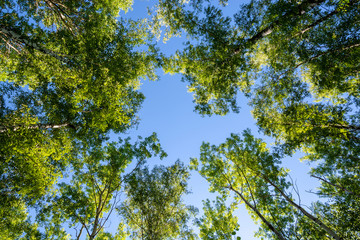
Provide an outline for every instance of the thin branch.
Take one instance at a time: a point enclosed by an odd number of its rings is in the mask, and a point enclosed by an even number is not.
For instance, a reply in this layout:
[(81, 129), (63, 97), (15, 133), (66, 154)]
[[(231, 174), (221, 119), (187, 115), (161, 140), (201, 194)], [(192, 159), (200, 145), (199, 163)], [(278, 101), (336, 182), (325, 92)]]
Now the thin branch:
[(8, 26), (2, 25), (0, 23), (0, 33), (2, 33), (7, 36), (14, 41), (23, 44), (28, 48), (30, 48), (38, 51), (44, 54), (51, 56), (55, 58), (61, 62), (68, 64), (69, 62), (69, 57), (64, 54), (58, 53), (39, 45), (39, 44), (34, 42), (29, 36), (25, 35), (19, 34), (16, 29), (14, 29)]
[(278, 228), (279, 230), (280, 228), (280, 232), (289, 239), (290, 239), (289, 234), (286, 234), (283, 230), (279, 225), (277, 218), (275, 217), (273, 213), (266, 204), (266, 209), (267, 207), (268, 211), (270, 214), (275, 223), (275, 224)]
[(85, 223), (81, 218), (82, 217), (80, 217), (76, 215), (77, 219), (79, 220), (83, 227), (85, 227), (85, 228), (87, 232), (89, 236), (90, 234), (90, 232)]
[(109, 218), (115, 208), (115, 205), (121, 200), (117, 201), (117, 195), (119, 194), (115, 194), (114, 201), (114, 202), (111, 206), (109, 213), (103, 223), (100, 227), (100, 229), (102, 229), (107, 221), (108, 221)]
[[(274, 21), (266, 27), (254, 35), (246, 41), (247, 44), (251, 44), (251, 45), (255, 43), (259, 40), (271, 34), (276, 27), (283, 22), (283, 20), (288, 18), (299, 17), (303, 15), (312, 9), (325, 1), (326, 0), (305, 0), (296, 6), (292, 8), (282, 16), (278, 19)], [(233, 55), (239, 54), (241, 51), (241, 47), (236, 47), (234, 50)]]
[[(69, 19), (71, 23), (71, 19), (67, 12), (65, 12), (63, 8), (66, 8), (66, 6), (60, 3), (57, 3), (51, 0), (45, 0), (45, 3), (50, 7), (48, 8), (52, 9), (55, 14), (60, 17), (61, 21), (67, 26), (70, 31), (74, 34), (73, 30), (68, 21), (66, 20)], [(60, 4), (61, 6), (61, 7), (59, 6)]]
[[(312, 57), (311, 57), (305, 61), (302, 62), (296, 65), (292, 70), (296, 69), (304, 64), (309, 63), (309, 62), (314, 60), (325, 55), (327, 55), (333, 53), (340, 52), (353, 48), (359, 47), (360, 45), (359, 41), (358, 43), (354, 43), (348, 44), (339, 48), (335, 49), (330, 49), (327, 51), (321, 53)], [(282, 73), (281, 77), (283, 75)]]
[[(104, 200), (101, 206), (99, 213), (99, 215), (102, 213), (105, 206), (107, 202), (108, 198), (111, 193), (109, 189), (111, 187), (109, 186)], [(99, 226), (98, 229), (96, 231), (94, 236), (96, 236), (101, 230), (103, 225), (105, 224), (106, 220), (105, 218), (103, 223), (101, 223), (102, 219), (100, 220), (99, 221), (100, 228)]]
[(353, 192), (346, 188), (336, 184), (332, 183), (326, 179), (318, 176), (312, 175), (310, 175), (311, 177), (316, 178), (330, 185), (340, 189), (347, 193), (354, 195), (355, 195), (355, 196), (360, 198), (360, 195), (357, 194)]
[(80, 230), (78, 235), (77, 236), (77, 240), (79, 240), (81, 235), (84, 228), (84, 226), (83, 224)]
[(292, 175), (288, 175), (291, 181), (292, 185), (293, 188), (298, 197), (298, 203), (301, 207), (301, 199), (298, 187), (296, 182), (296, 180), (294, 184), (294, 182), (291, 176)]

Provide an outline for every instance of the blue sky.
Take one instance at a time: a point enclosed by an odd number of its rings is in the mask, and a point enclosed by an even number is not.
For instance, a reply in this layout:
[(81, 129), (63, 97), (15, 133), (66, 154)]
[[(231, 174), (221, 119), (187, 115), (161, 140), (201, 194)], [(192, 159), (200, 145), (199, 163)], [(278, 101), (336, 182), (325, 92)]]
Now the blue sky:
[[(190, 157), (198, 157), (200, 152), (200, 146), (203, 141), (218, 144), (222, 143), (232, 133), (240, 133), (246, 128), (251, 128), (256, 134), (256, 127), (250, 113), (250, 109), (246, 105), (245, 99), (243, 99), (244, 105), (241, 110), (240, 114), (229, 114), (225, 116), (221, 116), (203, 117), (193, 111), (194, 107), (191, 94), (187, 92), (186, 84), (182, 82), (180, 75), (163, 75), (159, 81), (155, 82), (145, 82), (140, 90), (145, 94), (146, 98), (142, 108), (139, 114), (141, 119), (138, 128), (128, 131), (133, 138), (138, 135), (147, 136), (156, 131), (164, 150), (168, 153), (168, 157), (162, 161), (154, 159), (150, 164), (162, 164), (166, 165), (174, 163), (178, 159), (189, 165)], [(187, 203), (195, 206), (201, 210), (202, 206), (202, 200), (215, 197), (208, 192), (208, 183), (198, 174), (194, 171), (188, 185), (193, 193), (185, 197)], [(256, 227), (248, 216), (244, 209), (240, 209), (241, 221), (241, 230), (243, 239), (251, 239), (252, 234)]]
[[(191, 157), (199, 157), (200, 146), (203, 141), (213, 144), (221, 144), (232, 133), (240, 133), (247, 128), (251, 129), (253, 134), (257, 137), (264, 138), (258, 131), (247, 103), (247, 99), (241, 96), (238, 99), (241, 109), (239, 114), (231, 113), (225, 116), (221, 116), (203, 117), (193, 111), (194, 107), (193, 98), (191, 94), (187, 92), (186, 83), (182, 82), (180, 75), (165, 75), (159, 70), (160, 80), (154, 82), (144, 81), (140, 90), (146, 97), (139, 115), (141, 120), (137, 128), (131, 129), (128, 133), (134, 139), (139, 135), (145, 137), (150, 135), (154, 132), (156, 132), (164, 149), (168, 154), (168, 158), (162, 161), (155, 159), (151, 160), (151, 164), (162, 164), (166, 165), (174, 163), (178, 158), (188, 164)], [(308, 206), (311, 201), (314, 200), (314, 195), (304, 191), (311, 190), (315, 191), (316, 181), (313, 180), (306, 174), (309, 170), (309, 166), (299, 161), (300, 155), (298, 154), (291, 158), (284, 159), (284, 165), (290, 169), (290, 174), (299, 187), (302, 196), (301, 201)], [(194, 172), (189, 182), (189, 185), (193, 193), (185, 198), (187, 204), (192, 204), (201, 210), (202, 206), (202, 200), (215, 197), (207, 191), (208, 186), (205, 180), (198, 174)], [(248, 215), (243, 205), (237, 212), (239, 218), (240, 228), (239, 235), (246, 240), (256, 239), (253, 236), (257, 228)], [(127, 16), (134, 18), (140, 18), (146, 14), (146, 6), (149, 6), (152, 2), (143, 0), (135, 0), (132, 11), (128, 12)], [(166, 44), (159, 42), (160, 49), (167, 55), (182, 47), (181, 42), (184, 40), (180, 38), (170, 39)], [(229, 6), (225, 8), (231, 16), (235, 13), (241, 3), (240, 1), (229, 1)], [(267, 143), (271, 144), (271, 139), (267, 139)]]
[[(154, 132), (156, 132), (164, 149), (168, 154), (167, 158), (161, 161), (155, 158), (150, 161), (149, 164), (161, 164), (168, 165), (173, 163), (178, 159), (189, 165), (190, 157), (199, 157), (201, 143), (205, 141), (214, 144), (221, 144), (232, 133), (240, 133), (247, 128), (250, 128), (255, 136), (261, 138), (265, 138), (258, 131), (250, 112), (246, 99), (243, 96), (238, 98), (241, 105), (241, 109), (239, 114), (232, 113), (225, 116), (221, 116), (203, 117), (193, 111), (194, 107), (191, 94), (187, 92), (186, 84), (182, 82), (180, 75), (162, 75), (160, 80), (155, 82), (145, 81), (141, 88), (146, 97), (139, 115), (141, 119), (137, 129), (133, 129), (129, 131), (130, 136), (134, 139), (139, 135), (145, 137), (150, 135)], [(307, 206), (310, 206), (310, 202), (315, 199), (315, 195), (307, 192), (304, 190), (311, 190), (315, 191), (315, 181), (306, 174), (309, 170), (309, 166), (305, 163), (299, 161), (301, 154), (296, 154), (291, 158), (284, 158), (283, 165), (290, 169), (290, 174), (300, 189), (301, 198), (301, 202)], [(193, 193), (185, 197), (186, 203), (196, 206), (200, 211), (202, 208), (202, 200), (208, 198), (213, 199), (215, 195), (208, 192), (208, 183), (198, 174), (192, 171), (192, 176), (188, 184)], [(239, 219), (240, 226), (240, 230), (238, 234), (243, 239), (257, 239), (253, 237), (257, 227), (252, 221), (243, 205), (236, 213)], [(267, 138), (268, 145), (271, 145), (271, 139)]]

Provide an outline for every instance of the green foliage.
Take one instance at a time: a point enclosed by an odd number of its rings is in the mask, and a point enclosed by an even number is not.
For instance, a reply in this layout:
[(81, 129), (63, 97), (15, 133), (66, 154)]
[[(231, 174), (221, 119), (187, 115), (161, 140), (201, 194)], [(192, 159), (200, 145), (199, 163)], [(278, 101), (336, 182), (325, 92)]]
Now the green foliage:
[(169, 167), (159, 166), (154, 167), (151, 171), (146, 167), (138, 169), (127, 179), (125, 189), (127, 197), (119, 209), (120, 214), (122, 214), (123, 218), (131, 233), (130, 238), (135, 239), (162, 240), (163, 239), (195, 239), (195, 235), (192, 230), (188, 228), (187, 223), (197, 210), (191, 206), (186, 206), (183, 202), (182, 198), (184, 194), (188, 193), (187, 186), (187, 180), (189, 177), (189, 173), (186, 167), (178, 161), (173, 165)]
[[(147, 159), (159, 155), (161, 159), (167, 155), (162, 149), (155, 134), (131, 145), (129, 137), (125, 140), (119, 139), (119, 143), (113, 142), (109, 143), (104, 147), (100, 145), (95, 146), (78, 156), (71, 164), (70, 174), (70, 179), (63, 179), (56, 187), (56, 191), (48, 194), (40, 209), (37, 219), (45, 229), (44, 235), (46, 239), (51, 236), (57, 236), (58, 237), (67, 235), (63, 228), (65, 223), (68, 223), (68, 227), (76, 230), (76, 237), (80, 237), (84, 233), (90, 239), (112, 237), (109, 239), (122, 239), (125, 237), (124, 232), (119, 232), (115, 237), (103, 231), (110, 215), (120, 200), (120, 196), (123, 190), (123, 184), (132, 176), (131, 173), (136, 171), (145, 164)], [(133, 162), (135, 167), (129, 174), (127, 168)], [(118, 228), (123, 231), (122, 227)]]
[[(12, 1), (0, 1), (0, 239), (47, 239), (51, 238), (66, 239), (73, 237), (63, 227), (67, 224), (76, 231), (75, 237), (86, 235), (90, 239), (124, 239), (128, 237), (146, 239), (195, 239), (195, 234), (186, 226), (196, 209), (184, 205), (181, 196), (187, 192), (188, 169), (178, 162), (170, 167), (156, 167), (151, 171), (144, 166), (146, 159), (156, 155), (165, 156), (155, 135), (133, 144), (127, 138), (116, 143), (107, 141), (110, 132), (123, 133), (138, 122), (137, 113), (145, 96), (139, 90), (141, 78), (156, 79), (155, 69), (161, 66), (167, 74), (182, 73), (189, 85), (187, 90), (194, 94), (195, 110), (202, 114), (225, 114), (231, 111), (238, 112), (237, 94), (242, 91), (249, 99), (252, 112), (261, 131), (276, 140), (276, 152), (271, 153), (263, 142), (244, 131), (243, 138), (235, 134), (217, 147), (204, 143), (201, 148), (200, 165), (195, 158), (191, 165), (210, 182), (210, 190), (220, 194), (213, 207), (209, 201), (204, 202), (204, 216), (197, 221), (202, 239), (233, 239), (239, 226), (233, 214), (239, 202), (244, 202), (254, 220), (260, 224), (257, 236), (272, 239), (358, 239), (360, 230), (359, 208), (360, 184), (359, 175), (360, 146), (359, 75), (360, 50), (359, 27), (359, 4), (358, 0), (332, 1), (328, 0), (310, 1), (252, 1), (242, 5), (233, 18), (223, 15), (227, 0), (214, 1), (160, 0), (152, 10), (152, 24), (144, 20), (134, 21), (119, 17), (132, 7), (132, 0), (62, 1), (58, 0)], [(282, 168), (280, 158), (300, 150), (305, 154), (304, 159), (315, 163), (309, 174), (321, 182), (317, 194), (326, 200), (314, 202), (310, 210), (303, 209), (288, 192), (291, 186), (286, 169)], [(185, 47), (168, 58), (159, 53), (153, 41), (154, 34), (158, 37), (165, 31), (164, 41), (174, 36), (187, 36)], [(104, 231), (104, 226), (116, 205), (123, 190), (128, 198), (118, 207), (124, 221), (114, 235)], [(28, 216), (29, 208), (37, 208), (38, 214), (35, 224)], [(137, 162), (132, 173), (127, 169), (131, 162)], [(228, 207), (228, 198), (233, 200)]]
[[(197, 111), (202, 114), (226, 114), (229, 110), (237, 111), (236, 96), (240, 90), (249, 97), (254, 116), (260, 129), (267, 135), (275, 138), (278, 153), (284, 156), (290, 155), (299, 150), (305, 153), (304, 159), (316, 162), (310, 173), (322, 183), (318, 195), (329, 200), (315, 203), (312, 212), (343, 239), (356, 239), (358, 235), (358, 220), (356, 216), (359, 193), (358, 189), (359, 163), (359, 74), (359, 1), (252, 1), (242, 5), (233, 19), (225, 16), (215, 2), (193, 1), (188, 6), (186, 1), (163, 0), (160, 5), (159, 16), (163, 18), (164, 25), (170, 28), (170, 32), (186, 32), (189, 39), (185, 48), (164, 61), (166, 71), (172, 73), (182, 73), (189, 86), (189, 91), (193, 92)], [(227, 183), (231, 182), (236, 189), (235, 172), (231, 171), (230, 156), (226, 155), (225, 146), (216, 148), (204, 143), (202, 147), (203, 153), (201, 157), (203, 164), (201, 172), (212, 184), (210, 189), (228, 195)], [(291, 219), (281, 220), (280, 229), (287, 229), (282, 235), (286, 237), (300, 235), (321, 239), (325, 234), (307, 218), (294, 212), (294, 216), (299, 219), (300, 228), (295, 229)], [(248, 202), (267, 220), (268, 212), (260, 208), (264, 205), (270, 207), (285, 204), (276, 198), (269, 202), (258, 204)], [(242, 189), (254, 188), (252, 196), (266, 188), (260, 180), (256, 181), (244, 174), (249, 181), (249, 186), (243, 182)], [(216, 152), (227, 156), (206, 155), (205, 152)], [(239, 191), (247, 201), (249, 191)], [(265, 226), (262, 234), (266, 236), (269, 226)], [(261, 158), (254, 148), (254, 159)], [(221, 177), (220, 172), (228, 173), (227, 178)], [(255, 167), (251, 162), (251, 168)]]
[[(147, 29), (144, 21), (132, 21), (119, 18), (119, 12), (128, 10), (133, 1), (24, 1), (2, 1), (0, 13), (0, 69), (0, 147), (1, 207), (2, 231), (9, 234), (13, 231), (16, 236), (26, 229), (25, 224), (28, 207), (38, 206), (40, 199), (54, 190), (53, 185), (63, 177), (69, 163), (75, 164), (77, 157), (95, 146), (100, 146), (108, 137), (110, 131), (117, 133), (123, 132), (138, 122), (137, 114), (144, 97), (138, 90), (142, 78), (157, 79), (153, 69), (158, 65), (157, 52), (151, 41), (152, 36)], [(51, 230), (60, 237), (62, 231), (56, 223)], [(139, 155), (148, 153), (139, 148)], [(14, 209), (14, 216), (6, 213)]]
[(233, 239), (240, 240), (240, 237), (235, 237), (237, 229), (239, 230), (238, 218), (232, 214), (237, 207), (234, 203), (228, 208), (223, 198), (217, 197), (215, 202), (213, 200), (214, 207), (211, 206), (211, 202), (208, 199), (202, 203), (204, 203), (203, 211), (204, 209), (204, 216), (199, 219), (197, 223), (200, 229), (200, 238), (205, 240), (216, 239), (221, 239), (226, 240)]
[[(120, 9), (126, 10), (130, 7), (131, 1), (96, 1), (92, 2), (84, 1), (73, 3), (67, 1), (63, 3), (55, 1), (36, 1), (34, 5), (21, 1), (13, 4), (6, 2), (1, 12), (3, 21), (0, 33), (2, 37), (1, 44), (1, 49), (3, 56), (0, 61), (1, 69), (1, 80), (22, 86), (26, 86), (30, 91), (36, 104), (42, 106), (41, 114), (45, 117), (42, 122), (59, 124), (68, 123), (72, 125), (80, 136), (106, 133), (112, 130), (116, 132), (122, 132), (137, 122), (136, 114), (145, 96), (138, 92), (141, 78), (156, 79), (154, 70), (158, 63), (157, 51), (151, 42), (151, 34), (146, 29), (145, 21), (135, 21), (116, 18)], [(75, 25), (73, 30), (66, 22), (71, 22)], [(61, 18), (54, 21), (51, 14)], [(43, 27), (48, 26), (56, 25), (55, 29)], [(62, 15), (65, 10), (68, 14)]]
[[(231, 109), (236, 111), (236, 97), (239, 90), (249, 95), (251, 85), (270, 70), (274, 72), (274, 81), (291, 78), (295, 74), (302, 70), (301, 81), (309, 85), (314, 96), (338, 98), (347, 93), (354, 96), (358, 96), (358, 90), (359, 80), (357, 72), (359, 41), (357, 32), (358, 24), (358, 1), (341, 2), (327, 1), (304, 1), (300, 3), (293, 1), (286, 2), (282, 1), (252, 1), (247, 4), (243, 4), (233, 19), (225, 16), (220, 8), (216, 7), (214, 2), (204, 6), (202, 1), (191, 1), (192, 5), (186, 5), (187, 1), (165, 0), (160, 3), (159, 15), (163, 20), (164, 25), (170, 27), (170, 32), (178, 32), (185, 31), (190, 39), (187, 43), (185, 49), (178, 52), (167, 61), (165, 68), (169, 73), (180, 72), (189, 84), (190, 91), (194, 92), (195, 96), (196, 110), (203, 114), (225, 114)], [(266, 83), (260, 85), (266, 86)]]
[[(174, 18), (165, 20), (166, 23), (170, 23), (170, 31), (178, 31), (182, 28), (192, 37), (196, 40), (197, 45), (187, 42), (184, 51), (177, 51), (175, 55), (164, 60), (164, 68), (167, 73), (180, 73), (184, 74), (184, 78), (189, 84), (189, 91), (194, 93), (196, 106), (196, 110), (202, 114), (224, 114), (228, 112), (230, 108), (237, 113), (238, 109), (235, 99), (238, 89), (247, 92), (251, 80), (248, 76), (237, 69), (238, 65), (244, 63), (245, 60), (243, 56), (237, 55), (232, 57), (233, 45), (237, 42), (236, 35), (236, 30), (231, 24), (231, 18), (223, 16), (221, 10), (213, 6), (204, 7), (205, 18), (200, 18), (196, 15), (198, 11), (202, 10), (202, 1), (197, 1), (193, 2), (195, 11), (180, 11), (185, 8), (184, 4), (179, 4), (183, 1), (160, 1), (165, 3), (164, 5), (160, 4), (163, 18), (173, 15), (173, 11), (177, 13)], [(245, 79), (241, 83), (239, 79)]]
[[(235, 206), (243, 202), (254, 220), (260, 224), (260, 226), (257, 236), (262, 236), (271, 239), (298, 239), (298, 237), (307, 239), (316, 236), (316, 239), (328, 239), (330, 235), (336, 239), (341, 239), (341, 235), (353, 236), (354, 232), (350, 233), (331, 222), (329, 218), (322, 216), (320, 212), (316, 209), (311, 213), (300, 206), (287, 192), (291, 185), (288, 180), (287, 169), (280, 167), (280, 156), (276, 153), (270, 153), (265, 143), (260, 140), (253, 137), (248, 130), (243, 132), (243, 139), (238, 135), (232, 134), (231, 138), (228, 138), (225, 143), (215, 146), (204, 143), (201, 148), (201, 165), (197, 167), (201, 175), (206, 178), (210, 185), (210, 191), (218, 192), (222, 198), (221, 202), (217, 204), (217, 212), (210, 208), (205, 213), (204, 222), (214, 219), (214, 214), (223, 214), (225, 199), (230, 197), (234, 200), (229, 209), (233, 211)], [(225, 222), (213, 221), (213, 228), (204, 229), (204, 234), (214, 234), (217, 225), (222, 226)], [(236, 219), (230, 218), (232, 223), (236, 224)], [(207, 202), (207, 208), (209, 208), (209, 202)], [(224, 232), (229, 234), (229, 230)], [(215, 237), (214, 239), (224, 239)], [(335, 229), (339, 234), (335, 233)]]

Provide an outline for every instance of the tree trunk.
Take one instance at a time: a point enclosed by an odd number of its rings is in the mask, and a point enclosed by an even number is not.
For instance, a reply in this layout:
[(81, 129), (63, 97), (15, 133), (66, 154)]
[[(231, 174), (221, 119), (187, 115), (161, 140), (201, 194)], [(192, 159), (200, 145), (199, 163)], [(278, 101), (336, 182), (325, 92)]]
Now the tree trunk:
[(333, 231), (330, 228), (317, 218), (308, 212), (303, 208), (299, 205), (297, 204), (290, 198), (275, 184), (264, 175), (260, 173), (264, 180), (274, 187), (289, 203), (299, 210), (306, 216), (324, 230), (332, 237), (337, 240), (341, 240), (343, 238), (341, 238)]
[(69, 123), (64, 123), (60, 124), (35, 124), (27, 126), (22, 125), (8, 126), (1, 126), (0, 124), (0, 133), (3, 133), (8, 131), (9, 130), (16, 131), (22, 128), (31, 129), (50, 129), (48, 128), (54, 129), (66, 127), (69, 127), (75, 129), (75, 126)]
[(95, 239), (96, 236), (98, 232), (99, 218), (101, 213), (102, 199), (103, 192), (102, 191), (99, 197), (99, 200), (98, 204), (96, 208), (96, 214), (95, 219), (93, 224), (93, 228), (91, 234), (89, 236), (89, 240), (91, 240)]
[(280, 240), (286, 240), (284, 236), (269, 222), (265, 219), (265, 218), (258, 210), (258, 209), (245, 199), (245, 198), (240, 192), (235, 189), (230, 185), (230, 186), (226, 188), (228, 188), (234, 192), (244, 201), (247, 206), (251, 208), (262, 221), (268, 226), (271, 231), (273, 231)]

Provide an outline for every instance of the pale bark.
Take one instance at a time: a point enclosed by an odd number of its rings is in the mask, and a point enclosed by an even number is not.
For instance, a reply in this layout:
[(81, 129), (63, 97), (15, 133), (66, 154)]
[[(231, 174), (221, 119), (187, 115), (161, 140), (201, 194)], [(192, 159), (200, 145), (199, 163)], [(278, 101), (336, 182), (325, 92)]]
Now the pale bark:
[(271, 231), (273, 231), (280, 240), (286, 240), (286, 239), (271, 223), (267, 221), (265, 217), (260, 213), (256, 207), (246, 200), (246, 199), (240, 192), (235, 189), (230, 185), (230, 186), (226, 188), (228, 188), (237, 194), (244, 202), (247, 206), (251, 208), (262, 221), (268, 226)]
[(303, 208), (299, 205), (297, 204), (290, 198), (275, 184), (265, 176), (266, 175), (261, 174), (264, 180), (267, 182), (277, 190), (290, 204), (299, 210), (307, 217), (314, 222), (320, 227), (324, 230), (333, 238), (337, 240), (341, 240), (342, 238), (337, 235), (331, 228), (326, 225), (320, 220), (308, 212)]
[(72, 124), (68, 123), (63, 123), (61, 124), (34, 124), (27, 126), (23, 125), (7, 126), (1, 126), (0, 124), (0, 133), (3, 133), (8, 131), (9, 130), (16, 131), (23, 128), (28, 129), (56, 129), (66, 127), (75, 128)]
[(67, 9), (65, 5), (61, 4), (62, 3), (58, 1), (46, 0), (45, 1), (46, 5), (53, 11), (56, 16), (58, 16), (65, 26), (74, 34), (71, 18), (69, 15), (70, 14), (66, 12)]

